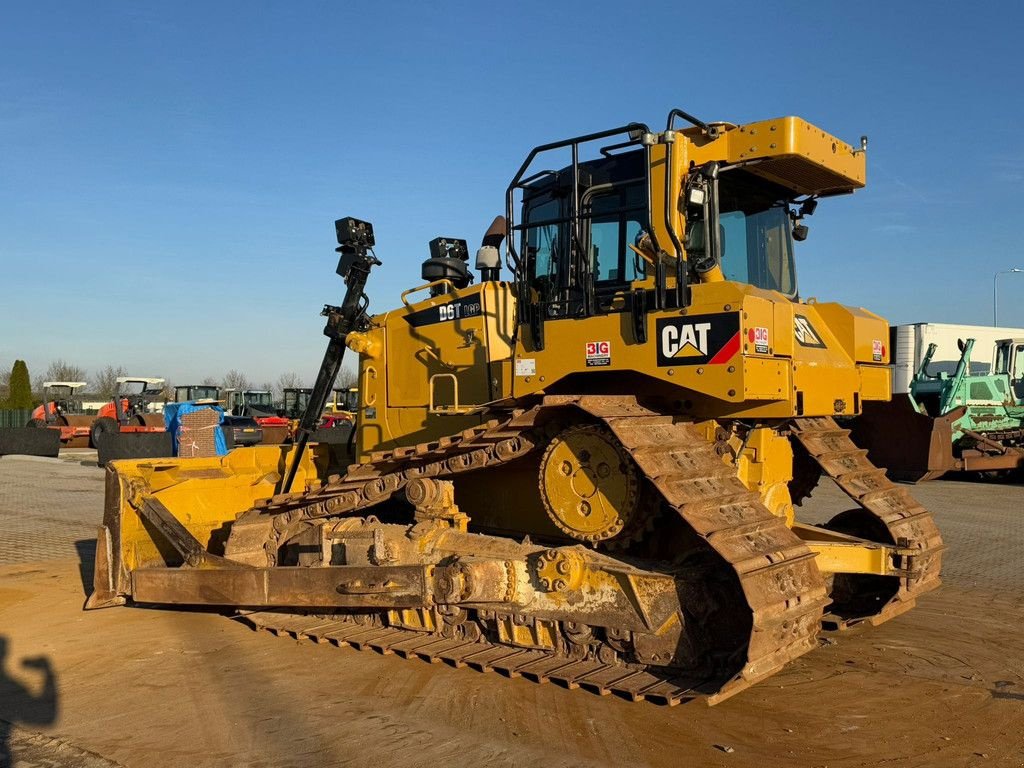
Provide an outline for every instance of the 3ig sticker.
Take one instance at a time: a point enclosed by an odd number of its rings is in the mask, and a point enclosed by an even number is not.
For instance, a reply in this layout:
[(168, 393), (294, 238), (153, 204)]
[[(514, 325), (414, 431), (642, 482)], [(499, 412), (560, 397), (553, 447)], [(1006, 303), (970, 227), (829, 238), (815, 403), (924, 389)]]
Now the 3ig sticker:
[(586, 358), (585, 362), (587, 367), (605, 367), (610, 365), (611, 361), (610, 341), (592, 341), (586, 343), (585, 350)]

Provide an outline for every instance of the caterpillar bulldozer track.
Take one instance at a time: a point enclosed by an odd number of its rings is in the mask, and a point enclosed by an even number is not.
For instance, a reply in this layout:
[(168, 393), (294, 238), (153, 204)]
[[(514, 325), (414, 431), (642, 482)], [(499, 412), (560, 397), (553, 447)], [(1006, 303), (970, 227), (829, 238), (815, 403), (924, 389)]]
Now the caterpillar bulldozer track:
[[(942, 540), (928, 512), (870, 463), (838, 421), (859, 414), (864, 401), (889, 398), (885, 321), (864, 310), (798, 299), (792, 241), (804, 239), (817, 199), (864, 186), (864, 154), (796, 117), (745, 125), (707, 124), (674, 109), (662, 133), (639, 123), (535, 148), (507, 189), (506, 212), (488, 230), (476, 259), (482, 280), (473, 284), (465, 241), (438, 237), (421, 272), (425, 283), (402, 294), (402, 308), (370, 317), (363, 288), (376, 260), (371, 226), (350, 218), (336, 222), (345, 300), (325, 309), (328, 349), (293, 445), (241, 448), (222, 458), (117, 462), (109, 469), (105, 516), (99, 535), (93, 608), (127, 603), (224, 607), (252, 626), (279, 634), (475, 668), (671, 705), (700, 696), (713, 704), (765, 678), (816, 646), (821, 627), (886, 622), (940, 583)], [(358, 421), (351, 453), (310, 442), (347, 348), (360, 355)], [(823, 527), (797, 521), (794, 509), (822, 475), (832, 478), (851, 500)], [(529, 173), (538, 155), (561, 150), (572, 160), (560, 170)], [(514, 279), (502, 281), (501, 241)], [(581, 160), (581, 148), (604, 144), (593, 160)]]

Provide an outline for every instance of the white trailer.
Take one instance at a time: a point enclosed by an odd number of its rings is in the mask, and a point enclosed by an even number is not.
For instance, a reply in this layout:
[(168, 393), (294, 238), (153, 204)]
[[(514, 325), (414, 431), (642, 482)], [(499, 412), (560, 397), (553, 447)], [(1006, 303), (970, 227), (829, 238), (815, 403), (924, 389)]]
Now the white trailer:
[(953, 373), (961, 356), (957, 341), (962, 339), (975, 338), (975, 343), (971, 359), (971, 374), (987, 373), (992, 365), (995, 342), (1000, 339), (1024, 337), (1024, 328), (1013, 328), (933, 323), (916, 323), (892, 326), (890, 330), (891, 359), (893, 366), (893, 395), (909, 392), (911, 379), (918, 370), (931, 342), (938, 346), (929, 369), (933, 373), (944, 372)]

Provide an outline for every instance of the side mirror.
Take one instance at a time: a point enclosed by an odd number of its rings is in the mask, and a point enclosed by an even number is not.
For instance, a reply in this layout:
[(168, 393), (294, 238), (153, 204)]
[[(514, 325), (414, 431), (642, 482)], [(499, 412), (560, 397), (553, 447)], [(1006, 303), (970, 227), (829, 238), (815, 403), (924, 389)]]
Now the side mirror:
[(793, 227), (792, 234), (795, 241), (802, 242), (806, 240), (809, 233), (809, 229), (806, 225), (798, 224)]

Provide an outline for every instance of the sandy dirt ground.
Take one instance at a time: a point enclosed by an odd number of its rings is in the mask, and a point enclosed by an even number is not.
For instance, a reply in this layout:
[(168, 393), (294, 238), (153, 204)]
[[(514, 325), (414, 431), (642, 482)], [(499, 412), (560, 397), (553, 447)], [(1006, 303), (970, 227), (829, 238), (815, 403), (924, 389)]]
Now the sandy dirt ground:
[[(668, 708), (467, 670), (273, 637), (212, 613), (122, 608), (85, 613), (81, 609), (91, 575), (92, 538), (84, 532), (101, 517), (102, 471), (73, 461), (0, 460), (0, 655), (0, 721), (0, 755), (9, 748), (15, 766), (409, 766), (780, 766), (1022, 766), (1024, 758), (1024, 486), (940, 481), (914, 491), (933, 511), (949, 545), (944, 587), (919, 601), (918, 608), (882, 626), (824, 635), (822, 646), (768, 680), (714, 708), (699, 702)], [(846, 507), (835, 486), (821, 487), (805, 512), (810, 521)], [(31, 535), (34, 524), (42, 533), (28, 560), (2, 541)]]

